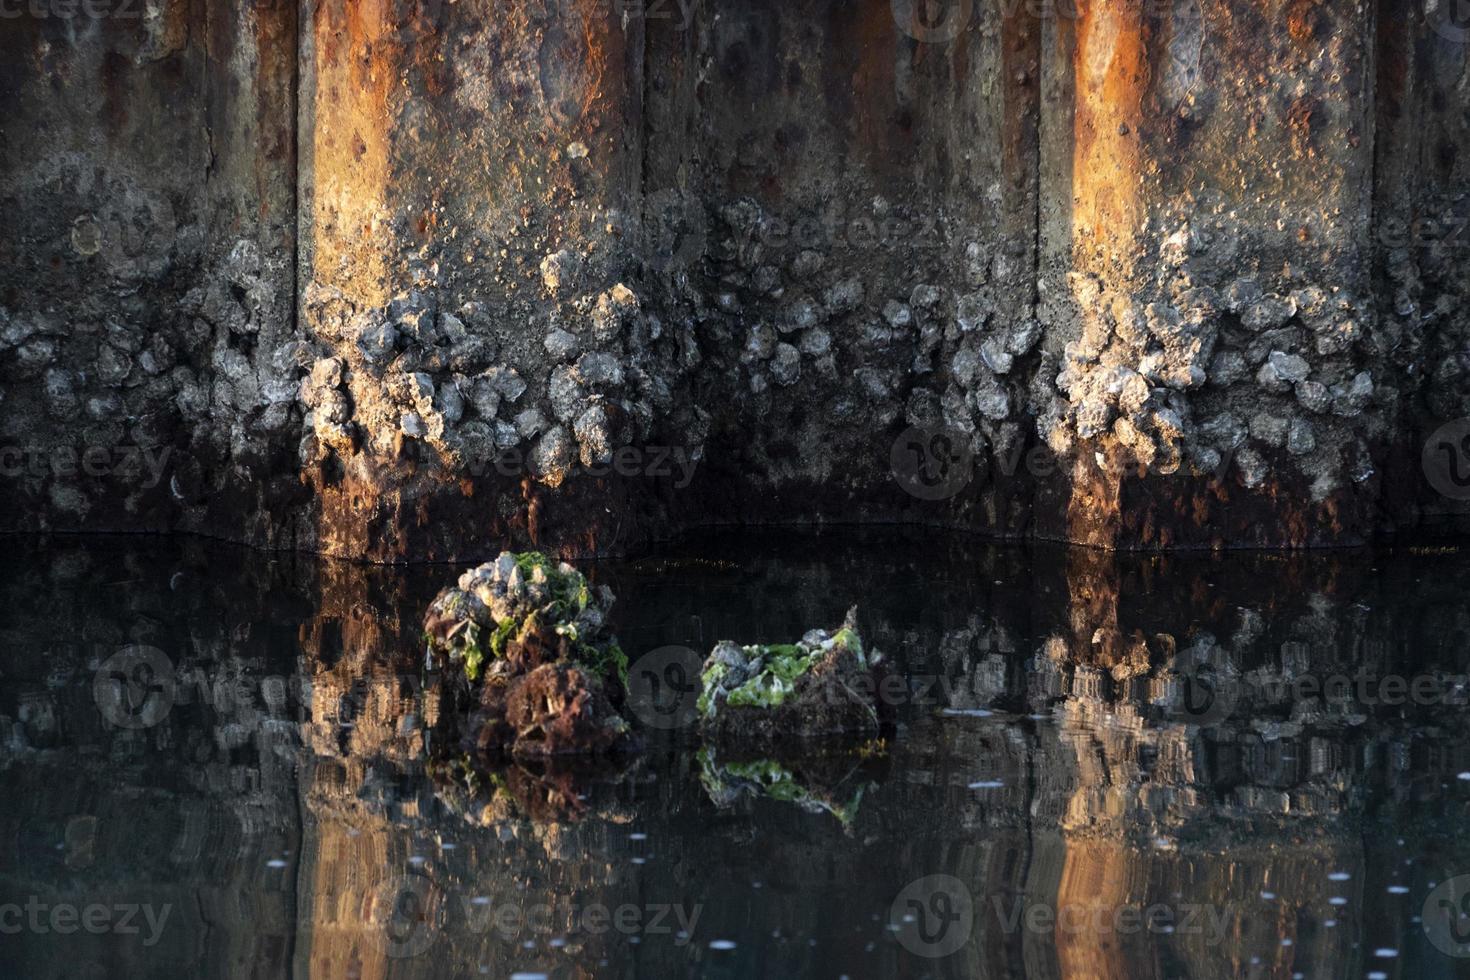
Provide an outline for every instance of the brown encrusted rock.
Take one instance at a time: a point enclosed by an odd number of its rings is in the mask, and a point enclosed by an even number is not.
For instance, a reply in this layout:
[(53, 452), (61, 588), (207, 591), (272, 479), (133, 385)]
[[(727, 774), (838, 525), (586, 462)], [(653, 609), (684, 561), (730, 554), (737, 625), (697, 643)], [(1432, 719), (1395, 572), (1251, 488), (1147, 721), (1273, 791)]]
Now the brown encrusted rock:
[[(593, 588), (572, 565), (554, 563), (539, 553), (506, 553), (461, 575), (456, 586), (446, 588), (433, 601), (423, 623), (430, 667), (448, 684), (456, 710), (446, 715), (446, 741), (474, 749), (482, 759), (503, 759), (524, 754), (603, 754), (629, 727), (618, 714), (626, 699), (626, 657), (605, 627), (613, 596), (606, 588)], [(570, 713), (564, 720), (555, 716), (562, 709)]]
[(542, 622), (534, 616), (524, 621), (519, 631), (506, 642), (504, 657), (514, 673), (526, 673), (548, 663), (570, 659), (574, 652), (574, 645), (567, 636), (557, 633), (553, 626)]
[(548, 663), (511, 682), (505, 693), (505, 722), (512, 734), (511, 753), (518, 756), (559, 755), (577, 753), (608, 753), (627, 746), (631, 737), (629, 726), (604, 693), (602, 684), (580, 667), (562, 663)]

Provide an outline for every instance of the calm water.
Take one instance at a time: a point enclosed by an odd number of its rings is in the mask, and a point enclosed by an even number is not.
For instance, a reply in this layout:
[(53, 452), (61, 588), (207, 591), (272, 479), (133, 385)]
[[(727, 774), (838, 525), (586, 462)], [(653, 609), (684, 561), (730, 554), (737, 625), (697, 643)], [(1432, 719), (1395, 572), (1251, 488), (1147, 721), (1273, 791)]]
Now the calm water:
[(1442, 977), (1470, 975), (1470, 561), (1454, 553), (1138, 558), (996, 547), (946, 534), (835, 531), (688, 538), (645, 560), (583, 566), (616, 592), (615, 630), (641, 669), (676, 685), (680, 646), (705, 653), (716, 640), (786, 641), (860, 603), (869, 643), (889, 653), (907, 684), (887, 690), (902, 720), (886, 751), (823, 755), (793, 749), (770, 761), (703, 751), (696, 732), (645, 706), (647, 751), (625, 766), (475, 771), (453, 764), (431, 734), (439, 705), (420, 677), (418, 627), (427, 601), (458, 572), (448, 566), (383, 569), (269, 556), (201, 542), (110, 538), (6, 539), (0, 603), (0, 977), (1003, 977)]

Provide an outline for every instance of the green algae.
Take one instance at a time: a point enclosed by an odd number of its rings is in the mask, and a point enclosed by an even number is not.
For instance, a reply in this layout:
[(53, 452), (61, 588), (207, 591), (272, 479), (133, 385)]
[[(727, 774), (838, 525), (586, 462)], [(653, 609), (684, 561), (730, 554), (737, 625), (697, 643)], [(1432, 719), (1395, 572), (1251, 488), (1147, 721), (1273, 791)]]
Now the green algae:
[(819, 631), (820, 639), (816, 642), (803, 641), (791, 644), (748, 645), (738, 648), (746, 663), (757, 667), (753, 675), (734, 687), (727, 687), (725, 683), (733, 669), (729, 664), (711, 656), (701, 673), (702, 691), (696, 703), (697, 710), (702, 717), (712, 717), (718, 703), (717, 694), (723, 691), (727, 705), (734, 707), (773, 708), (782, 705), (796, 690), (797, 682), (836, 647), (856, 655), (859, 665), (866, 664), (861, 640), (854, 626), (845, 624), (829, 636)]
[(736, 763), (719, 764), (712, 749), (706, 747), (699, 752), (698, 759), (701, 769), (701, 783), (714, 801), (727, 803), (742, 794), (763, 796), (773, 800), (798, 806), (809, 812), (824, 812), (832, 814), (844, 828), (850, 827), (858, 812), (866, 787), (860, 785), (846, 802), (836, 803), (824, 799), (802, 784), (794, 773), (776, 760), (768, 758)]
[[(437, 647), (460, 665), (470, 683), (477, 683), (490, 663), (506, 659), (517, 637), (534, 634), (546, 628), (567, 640), (567, 657), (602, 679), (615, 679), (626, 688), (629, 659), (614, 640), (603, 638), (600, 609), (593, 609), (594, 617), (583, 616), (598, 603), (584, 574), (569, 566), (559, 565), (538, 551), (510, 554), (520, 579), (506, 613), (497, 620), (490, 607), (470, 593), (448, 589), (437, 602), (447, 614), (465, 617), (440, 642), (426, 636), (431, 651)], [(475, 571), (493, 567), (494, 562)]]

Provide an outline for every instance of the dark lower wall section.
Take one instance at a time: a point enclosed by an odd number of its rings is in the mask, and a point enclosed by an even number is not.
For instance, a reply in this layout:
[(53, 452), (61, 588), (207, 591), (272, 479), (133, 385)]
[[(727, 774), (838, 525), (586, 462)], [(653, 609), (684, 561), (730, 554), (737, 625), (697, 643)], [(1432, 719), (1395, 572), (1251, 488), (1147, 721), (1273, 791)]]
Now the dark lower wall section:
[(0, 445), (9, 528), (198, 529), (265, 544), (290, 546), (311, 500), (302, 491), (291, 451), (300, 427), (294, 366), (281, 356), (294, 335), (296, 10), (292, 3), (180, 0), (159, 5), (93, 5), (35, 4), (7, 9), (0, 31), (0, 94), (5, 106), (0, 148), (4, 221), (0, 241)]
[(1464, 310), (1470, 210), (1465, 194), (1467, 25), (1443, 5), (1307, 0), (911, 5), (905, 0), (619, 6), (589, 0), (287, 4), (180, 0), (136, 18), (24, 14), (0, 30), (5, 232), (0, 237), (0, 471), (8, 529), (177, 529), (374, 560), (470, 558), (517, 542), (581, 554), (626, 551), (690, 525), (715, 522), (914, 521), (1120, 548), (1353, 545), (1394, 534), (1461, 530), (1470, 489), (1470, 330)]

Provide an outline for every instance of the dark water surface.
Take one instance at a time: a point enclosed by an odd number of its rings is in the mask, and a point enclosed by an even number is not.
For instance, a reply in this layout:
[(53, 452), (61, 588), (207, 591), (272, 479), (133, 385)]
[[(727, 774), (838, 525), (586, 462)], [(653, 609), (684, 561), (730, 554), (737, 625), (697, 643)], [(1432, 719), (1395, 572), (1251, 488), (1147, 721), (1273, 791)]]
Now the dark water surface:
[(263, 554), (199, 541), (122, 538), (5, 539), (0, 594), (0, 970), (2, 977), (1076, 977), (1445, 977), (1470, 972), (1470, 693), (1470, 561), (1454, 552), (1113, 558), (1089, 552), (1003, 548), (945, 534), (842, 530), (691, 537), (641, 561), (583, 565), (618, 595), (614, 627), (635, 665), (676, 683), (667, 646), (707, 652), (716, 640), (787, 641), (860, 603), (868, 644), (886, 651), (908, 683), (888, 691), (902, 722), (886, 746), (741, 763), (703, 751), (697, 732), (645, 709), (647, 751), (624, 766), (483, 771), (429, 764), (438, 701), (421, 683), (419, 627), (427, 601), (459, 571), (447, 566), (382, 569)]

